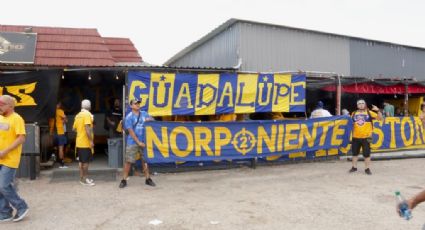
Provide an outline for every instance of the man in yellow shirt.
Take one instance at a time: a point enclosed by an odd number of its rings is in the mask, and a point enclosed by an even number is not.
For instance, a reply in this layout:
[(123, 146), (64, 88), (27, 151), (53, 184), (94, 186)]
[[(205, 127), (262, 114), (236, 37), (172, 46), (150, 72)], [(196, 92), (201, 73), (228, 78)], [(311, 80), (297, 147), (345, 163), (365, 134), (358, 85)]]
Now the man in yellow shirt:
[(62, 108), (62, 104), (60, 101), (57, 105), (56, 109), (55, 118), (52, 126), (50, 131), (51, 135), (54, 135), (54, 142), (58, 147), (58, 156), (59, 154), (58, 160), (60, 164), (60, 168), (67, 168), (64, 163), (64, 147), (67, 143), (67, 139), (65, 134), (66, 130), (66, 126), (67, 118)]
[[(16, 222), (22, 220), (27, 214), (29, 210), (28, 206), (24, 200), (18, 195), (13, 185), (16, 170), (19, 166), (22, 149), (22, 145), (25, 141), (25, 125), (24, 121), (20, 115), (14, 112), (15, 103), (15, 99), (7, 95), (2, 95), (0, 98), (0, 222), (3, 222), (12, 220)], [(12, 215), (13, 211), (12, 207), (16, 209), (16, 213), (15, 216)]]
[(77, 132), (76, 141), (76, 149), (78, 156), (80, 164), (80, 184), (85, 185), (94, 186), (95, 184), (92, 179), (87, 178), (89, 165), (92, 155), (92, 151), (94, 147), (93, 138), (94, 138), (93, 131), (93, 116), (90, 112), (91, 104), (89, 100), (85, 99), (81, 103), (82, 110), (76, 115), (73, 126), (73, 130)]
[(379, 109), (374, 105), (372, 105), (372, 112), (367, 107), (366, 103), (363, 99), (357, 100), (357, 110), (352, 113), (353, 125), (352, 146), (352, 155), (353, 153), (352, 162), (352, 167), (349, 171), (349, 173), (357, 172), (357, 166), (358, 156), (360, 152), (360, 148), (362, 149), (362, 153), (364, 157), (365, 165), (365, 173), (371, 176), (370, 163), (370, 144), (372, 141), (373, 119), (382, 120), (382, 114)]

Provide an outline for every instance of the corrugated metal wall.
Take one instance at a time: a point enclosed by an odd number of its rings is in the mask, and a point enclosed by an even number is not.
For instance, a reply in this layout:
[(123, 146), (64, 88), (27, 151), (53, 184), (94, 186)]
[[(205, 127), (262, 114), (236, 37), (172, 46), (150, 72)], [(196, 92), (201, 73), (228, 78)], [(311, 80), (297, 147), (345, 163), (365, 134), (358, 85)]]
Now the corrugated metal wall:
[(238, 61), (237, 52), (237, 47), (239, 43), (239, 29), (236, 27), (229, 27), (224, 31), (214, 37), (188, 53), (174, 62), (170, 63), (169, 62), (169, 66), (182, 67), (219, 67), (223, 68), (230, 67), (237, 65)]
[(295, 29), (258, 23), (252, 23), (244, 21), (239, 21), (173, 62), (168, 65), (172, 66), (187, 67), (218, 67), (227, 68), (237, 65), (239, 56), (242, 60), (241, 71), (265, 72), (294, 71), (310, 71), (333, 72), (347, 76), (386, 77), (415, 77), (420, 80), (425, 80), (425, 50), (360, 39), (320, 33), (299, 29)]
[(243, 62), (241, 70), (246, 71), (253, 71), (270, 72), (299, 70), (308, 71), (313, 71), (334, 72), (346, 75), (350, 73), (349, 46), (349, 39), (336, 36), (324, 35), (306, 31), (258, 24), (252, 24), (243, 22), (236, 23), (241, 26), (241, 44), (240, 53)]
[(425, 78), (425, 52), (418, 49), (410, 48), (402, 46), (388, 44), (356, 39), (350, 39), (350, 51), (351, 75), (356, 76), (371, 76), (394, 77), (415, 77), (424, 80)]

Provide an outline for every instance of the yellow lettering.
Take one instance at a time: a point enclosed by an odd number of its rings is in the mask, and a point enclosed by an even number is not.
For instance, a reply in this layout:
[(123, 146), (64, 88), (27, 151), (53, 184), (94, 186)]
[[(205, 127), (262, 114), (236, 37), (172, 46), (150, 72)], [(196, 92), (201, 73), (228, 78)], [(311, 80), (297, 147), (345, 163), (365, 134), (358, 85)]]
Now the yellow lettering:
[(186, 108), (193, 108), (193, 103), (192, 105), (191, 97), (189, 89), (189, 84), (187, 83), (183, 83), (178, 94), (178, 96), (175, 103), (174, 107), (179, 108), (181, 108), (181, 100), (186, 97), (187, 103), (185, 107)]
[(348, 121), (349, 120), (337, 120), (339, 121), (335, 121), (335, 125), (333, 130), (331, 142), (331, 145), (336, 146), (338, 146), (342, 144), (342, 139), (338, 139), (338, 136), (343, 135), (345, 132), (345, 130), (340, 127), (343, 126), (347, 125)]
[(328, 149), (327, 153), (328, 151), (327, 155), (329, 156), (338, 155), (338, 149), (334, 148), (330, 149)]
[[(226, 145), (230, 143), (231, 139), (231, 133), (229, 129), (225, 127), (216, 127), (214, 131), (215, 151), (215, 156), (220, 156), (221, 154), (221, 147)], [(222, 139), (222, 135), (224, 134), (224, 136)]]
[(268, 133), (263, 126), (259, 126), (258, 129), (258, 140), (257, 151), (259, 154), (263, 153), (263, 141), (264, 141), (270, 151), (271, 152), (275, 152), (276, 142), (276, 134), (277, 130), (276, 125), (272, 125), (271, 128), (271, 134), (269, 137)]
[(322, 127), (323, 131), (323, 133), (321, 135), (319, 145), (322, 146), (326, 143), (325, 142), (328, 130), (329, 130), (329, 127), (333, 126), (334, 122), (332, 121), (325, 121), (321, 122), (317, 122), (320, 124), (317, 126)]
[(284, 126), (283, 124), (279, 124), (278, 127), (278, 134), (277, 147), (277, 151), (279, 152), (283, 150), (283, 146), (284, 134)]
[(386, 118), (385, 121), (386, 124), (390, 124), (391, 137), (390, 142), (390, 148), (396, 148), (396, 144), (395, 129), (395, 124), (399, 124), (400, 122), (399, 118), (389, 117), (391, 118)]
[[(401, 121), (401, 137), (405, 146), (409, 146), (413, 144), (414, 140), (414, 133), (413, 124), (410, 118), (411, 117), (403, 117)], [(411, 138), (407, 139), (406, 135), (405, 131), (406, 133), (405, 127), (406, 123), (408, 124), (410, 133), (409, 137)]]
[[(205, 127), (196, 127), (194, 128), (195, 138), (195, 144), (196, 142), (195, 149), (195, 155), (197, 156), (201, 156), (201, 152), (203, 148), (204, 149), (208, 156), (214, 156), (214, 155), (210, 147), (209, 148), (209, 144), (211, 141), (212, 134), (210, 129)], [(204, 137), (203, 139), (201, 134), (205, 134), (205, 139)]]
[(381, 128), (377, 126), (374, 126), (373, 131), (372, 133), (376, 134), (378, 137), (377, 141), (375, 143), (371, 143), (370, 145), (372, 149), (378, 149), (382, 146), (384, 139), (384, 134)]
[[(174, 128), (171, 133), (170, 136), (170, 146), (172, 150), (173, 153), (177, 156), (183, 158), (188, 156), (193, 150), (194, 145), (193, 140), (193, 136), (189, 129), (185, 127), (181, 126), (177, 126), (179, 127)], [(187, 145), (186, 149), (184, 149), (180, 150), (177, 144), (177, 137), (180, 133), (181, 134), (187, 139), (182, 143), (187, 143)]]
[(418, 117), (414, 117), (415, 129), (416, 138), (415, 145), (419, 145), (424, 144), (423, 135), (424, 137), (423, 133), (424, 129), (423, 128), (423, 124), (420, 118)]
[(146, 138), (147, 154), (148, 158), (154, 158), (154, 153), (153, 149), (154, 145), (157, 146), (157, 147), (164, 158), (169, 158), (169, 143), (168, 138), (167, 127), (161, 127), (161, 130), (162, 142), (159, 138), (154, 131), (152, 127), (148, 126), (146, 128)]
[[(17, 103), (16, 102), (16, 106), (32, 106), (37, 105), (34, 99), (34, 98), (29, 95), (28, 94), (32, 93), (35, 89), (37, 83), (36, 82), (28, 84), (13, 86), (6, 86), (6, 89), (9, 93), (14, 95), (15, 96), (19, 97), (19, 99)], [(21, 92), (23, 91), (24, 93)]]
[(291, 133), (294, 131), (296, 131), (300, 129), (300, 125), (298, 124), (287, 124), (286, 127), (286, 131), (285, 140), (284, 144), (285, 150), (294, 150), (298, 148), (298, 143), (294, 144), (291, 144), (290, 142), (298, 139), (298, 135), (295, 133)]
[(230, 82), (226, 82), (223, 88), (223, 91), (220, 98), (219, 102), (217, 106), (219, 107), (223, 107), (223, 105), (225, 97), (228, 97), (228, 107), (232, 107), (234, 106), (233, 101), (234, 101), (233, 94), (233, 90), (232, 86)]
[[(259, 83), (258, 101), (258, 104), (261, 106), (265, 106), (269, 104), (270, 103), (270, 99), (272, 91), (273, 84), (272, 83), (268, 83), (266, 84), (262, 82), (263, 83)], [(263, 90), (265, 85), (267, 85), (267, 92), (266, 99), (264, 102), (262, 98), (263, 94)]]
[(299, 94), (295, 92), (296, 85), (297, 86), (304, 86), (302, 87), (306, 88), (306, 82), (296, 82), (291, 84), (291, 89), (290, 104), (293, 105), (304, 105), (305, 103), (305, 99), (304, 99), (301, 101), (295, 101), (294, 99), (298, 97), (299, 95)]
[[(136, 80), (135, 82), (134, 80), (130, 86), (129, 95), (129, 100), (135, 99), (135, 91), (137, 87), (141, 89), (146, 89), (147, 87), (142, 81), (138, 81)], [(146, 94), (142, 94), (138, 95), (141, 101), (141, 102), (140, 106), (142, 107), (146, 105), (148, 97), (148, 95)]]
[(312, 138), (317, 136), (317, 123), (314, 123), (313, 126), (314, 124), (311, 135), (306, 124), (301, 124), (300, 134), (299, 139), (299, 147), (302, 147), (304, 143), (304, 137), (307, 141), (307, 143), (309, 147), (313, 147), (314, 145), (315, 138)]

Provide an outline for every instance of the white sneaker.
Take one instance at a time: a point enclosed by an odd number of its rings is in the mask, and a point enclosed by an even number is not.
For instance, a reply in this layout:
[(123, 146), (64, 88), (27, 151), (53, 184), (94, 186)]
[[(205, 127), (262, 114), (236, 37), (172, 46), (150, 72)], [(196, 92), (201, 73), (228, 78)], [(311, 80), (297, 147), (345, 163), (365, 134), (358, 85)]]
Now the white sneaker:
[(86, 179), (89, 183), (93, 183), (94, 185), (94, 180), (89, 178), (86, 178)]
[(80, 180), (80, 184), (89, 186), (93, 186), (96, 184), (93, 182), (94, 181), (87, 178), (86, 179)]
[(63, 166), (59, 166), (60, 169), (67, 169), (69, 167), (64, 165)]

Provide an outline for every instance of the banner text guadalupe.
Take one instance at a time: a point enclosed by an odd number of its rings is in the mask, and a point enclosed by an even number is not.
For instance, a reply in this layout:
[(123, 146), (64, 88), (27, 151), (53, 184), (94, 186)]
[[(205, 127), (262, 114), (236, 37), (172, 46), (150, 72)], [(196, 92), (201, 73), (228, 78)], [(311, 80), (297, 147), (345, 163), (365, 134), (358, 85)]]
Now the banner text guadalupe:
[(141, 109), (146, 111), (153, 116), (184, 115), (205, 115), (239, 113), (272, 112), (305, 112), (305, 101), (306, 75), (278, 74), (249, 74), (227, 73), (214, 74), (138, 72), (130, 71), (128, 74), (128, 84), (129, 100), (136, 98), (141, 100)]

